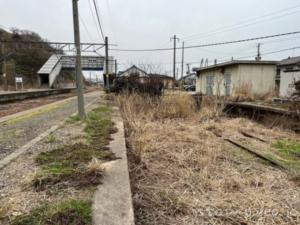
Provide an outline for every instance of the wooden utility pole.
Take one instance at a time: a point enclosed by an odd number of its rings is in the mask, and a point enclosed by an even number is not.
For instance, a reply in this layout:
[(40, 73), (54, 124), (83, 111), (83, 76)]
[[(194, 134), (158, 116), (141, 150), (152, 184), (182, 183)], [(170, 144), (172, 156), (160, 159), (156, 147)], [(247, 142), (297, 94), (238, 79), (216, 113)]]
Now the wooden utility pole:
[(184, 52), (185, 48), (184, 50), (185, 42), (182, 42), (182, 58), (181, 73), (181, 79), (184, 75)]
[(78, 115), (82, 121), (85, 117), (84, 101), (83, 88), (83, 81), (81, 63), (81, 53), (80, 36), (79, 19), (78, 4), (78, 0), (72, 0), (73, 2), (73, 15), (74, 31), (74, 35), (76, 51), (76, 64), (75, 68), (76, 80), (77, 87), (78, 103)]
[(176, 44), (178, 40), (179, 42), (179, 38), (176, 37), (176, 35), (173, 35), (175, 36), (170, 39), (173, 40), (174, 40), (174, 48), (173, 63), (173, 78), (176, 79)]
[(109, 60), (108, 45), (108, 37), (105, 37), (105, 71), (106, 85), (108, 89), (110, 88), (109, 85), (110, 87), (109, 80)]

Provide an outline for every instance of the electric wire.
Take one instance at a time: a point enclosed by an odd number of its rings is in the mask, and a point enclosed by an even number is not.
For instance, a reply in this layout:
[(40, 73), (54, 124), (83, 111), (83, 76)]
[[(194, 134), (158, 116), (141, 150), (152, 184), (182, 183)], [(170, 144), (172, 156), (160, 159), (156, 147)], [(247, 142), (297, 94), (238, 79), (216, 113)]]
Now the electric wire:
[[(239, 43), (247, 42), (251, 41), (267, 39), (291, 35), (300, 34), (300, 31), (295, 31), (293, 32), (283, 33), (279, 34), (271, 35), (256, 37), (249, 38), (237, 40), (222, 42), (210, 43), (206, 44), (194, 45), (186, 46), (185, 49), (199, 48), (224, 45)], [(130, 52), (144, 52), (163, 51), (173, 51), (174, 49), (175, 48), (164, 48), (144, 49), (126, 49), (112, 48), (111, 51)], [(182, 47), (177, 47), (176, 49), (182, 49)]]
[(105, 38), (105, 37), (103, 29), (100, 18), (100, 14), (97, 6), (96, 0), (93, 0), (93, 2), (97, 18), (98, 23), (101, 33), (103, 40), (104, 42)]
[(97, 20), (96, 20), (92, 5), (90, 0), (88, 0), (89, 7), (93, 20), (95, 26), (98, 34), (101, 40), (102, 37), (100, 29), (97, 23)]
[(92, 43), (93, 41), (94, 43), (92, 36), (87, 27), (86, 24), (81, 16), (79, 14), (80, 21), (84, 28), (87, 34), (87, 35)]
[(247, 24), (254, 21), (259, 22), (255, 20), (257, 20), (265, 18), (278, 14), (283, 13), (283, 12), (298, 8), (300, 7), (300, 5), (299, 4), (292, 7), (290, 7), (280, 10), (270, 13), (260, 16), (248, 19), (242, 22), (231, 25), (226, 26), (217, 28), (213, 30), (206, 32), (196, 34), (184, 37), (183, 38), (184, 40), (188, 40), (190, 38), (195, 37), (199, 37), (200, 35), (204, 35), (214, 33), (222, 30), (223, 31), (224, 29), (228, 29), (233, 27), (240, 26), (246, 23)]

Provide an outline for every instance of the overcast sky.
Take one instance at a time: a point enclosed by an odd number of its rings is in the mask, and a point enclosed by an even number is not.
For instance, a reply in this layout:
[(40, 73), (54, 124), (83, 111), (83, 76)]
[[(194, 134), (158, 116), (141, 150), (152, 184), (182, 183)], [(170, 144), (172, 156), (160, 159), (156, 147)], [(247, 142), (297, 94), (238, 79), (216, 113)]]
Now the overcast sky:
[[(184, 40), (187, 45), (200, 44), (239, 39), (300, 30), (300, 0), (191, 0), (98, 0), (105, 35), (109, 36), (111, 43), (117, 44), (119, 48), (144, 48), (173, 47), (169, 38), (175, 34), (180, 38), (179, 47)], [(0, 26), (7, 28), (15, 27), (21, 29), (27, 29), (39, 33), (42, 37), (52, 41), (73, 42), (72, 0), (0, 0)], [(222, 60), (247, 56), (255, 54), (258, 41), (240, 44), (187, 50), (185, 54), (186, 63), (191, 62), (194, 67), (199, 66), (201, 58), (208, 58), (211, 62), (215, 59)], [(132, 64), (159, 64), (163, 71), (171, 72), (173, 52), (150, 52), (143, 53), (111, 52), (120, 62), (119, 68), (123, 69)], [(102, 42), (93, 16), (89, 4), (94, 0), (79, 0), (81, 22), (81, 34), (83, 42)], [(300, 34), (276, 39), (262, 40), (262, 53), (300, 46)], [(264, 56), (263, 59), (279, 59), (295, 55), (300, 55), (300, 49)], [(178, 61), (181, 61), (181, 52), (178, 51)], [(87, 29), (82, 25), (85, 24)]]

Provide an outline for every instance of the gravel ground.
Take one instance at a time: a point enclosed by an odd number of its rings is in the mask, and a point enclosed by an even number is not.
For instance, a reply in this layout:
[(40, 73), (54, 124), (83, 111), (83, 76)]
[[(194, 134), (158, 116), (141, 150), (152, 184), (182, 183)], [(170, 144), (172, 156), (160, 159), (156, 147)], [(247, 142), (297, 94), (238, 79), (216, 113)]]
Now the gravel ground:
[(84, 136), (83, 127), (81, 124), (73, 125), (66, 125), (55, 131), (52, 135), (54, 141), (50, 143), (46, 139), (31, 147), (27, 153), (18, 158), (0, 171), (0, 225), (8, 225), (11, 218), (28, 212), (33, 208), (40, 204), (51, 203), (55, 203), (59, 202), (63, 199), (70, 199), (74, 198), (83, 199), (92, 197), (89, 189), (80, 191), (70, 188), (65, 190), (65, 191), (54, 193), (48, 190), (38, 192), (34, 191), (30, 184), (32, 178), (38, 169), (38, 167), (35, 162), (35, 158), (39, 153), (49, 151), (60, 147), (66, 145), (82, 141)]
[[(34, 115), (29, 115), (18, 121), (13, 122), (9, 122), (0, 124), (0, 160), (17, 149), (24, 145), (45, 131), (58, 123), (63, 120), (71, 114), (77, 111), (77, 99), (72, 99), (72, 100), (58, 106), (50, 108), (46, 110), (42, 113)], [(85, 95), (85, 103), (87, 104), (95, 99), (99, 96), (99, 92), (93, 92)]]

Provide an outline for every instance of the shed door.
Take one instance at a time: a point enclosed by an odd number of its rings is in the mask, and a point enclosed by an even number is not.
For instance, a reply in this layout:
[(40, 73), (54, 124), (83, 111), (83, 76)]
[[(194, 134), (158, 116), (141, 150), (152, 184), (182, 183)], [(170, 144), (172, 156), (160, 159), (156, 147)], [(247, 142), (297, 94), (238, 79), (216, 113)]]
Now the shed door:
[(206, 94), (209, 95), (213, 95), (214, 78), (214, 77), (213, 75), (209, 75), (207, 76), (206, 77)]
[(225, 81), (225, 84), (224, 82), (225, 88), (225, 94), (226, 96), (230, 96), (231, 94), (231, 74), (225, 74), (225, 79), (224, 77)]

